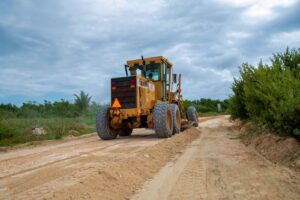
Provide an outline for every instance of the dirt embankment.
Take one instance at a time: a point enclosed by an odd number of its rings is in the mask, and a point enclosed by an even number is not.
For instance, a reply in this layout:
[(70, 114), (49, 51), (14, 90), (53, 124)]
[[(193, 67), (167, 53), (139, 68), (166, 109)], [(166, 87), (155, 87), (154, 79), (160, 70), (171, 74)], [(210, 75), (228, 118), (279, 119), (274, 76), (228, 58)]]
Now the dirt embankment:
[(255, 126), (255, 124), (249, 122), (245, 124), (239, 124), (239, 128), (241, 133), (241, 138), (244, 144), (248, 146), (252, 147), (262, 155), (273, 163), (282, 165), (293, 169), (300, 172), (300, 144), (295, 138), (289, 137), (284, 137), (273, 134), (268, 131), (263, 131)]

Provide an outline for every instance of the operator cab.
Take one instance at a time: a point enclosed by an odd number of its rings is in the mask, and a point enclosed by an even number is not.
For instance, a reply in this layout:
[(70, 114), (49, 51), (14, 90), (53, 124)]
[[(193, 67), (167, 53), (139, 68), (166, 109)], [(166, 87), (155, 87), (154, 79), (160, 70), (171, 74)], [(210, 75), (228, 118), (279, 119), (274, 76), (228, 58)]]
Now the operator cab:
[(172, 91), (173, 76), (172, 75), (172, 63), (170, 63), (167, 59), (162, 56), (156, 56), (158, 57), (143, 58), (135, 60), (131, 60), (127, 61), (127, 65), (125, 65), (125, 68), (126, 76), (130, 76), (139, 75), (151, 81), (153, 81), (155, 86), (156, 90), (157, 97), (161, 97), (158, 99), (166, 100), (168, 99), (167, 94)]
[[(130, 65), (125, 65), (126, 73), (127, 76), (138, 75), (140, 75), (148, 79), (152, 79), (152, 81), (161, 81), (162, 79), (161, 74), (162, 76), (161, 69), (161, 63), (152, 63), (143, 65), (139, 65), (138, 62), (131, 67), (128, 66)], [(145, 71), (144, 69), (145, 67)]]

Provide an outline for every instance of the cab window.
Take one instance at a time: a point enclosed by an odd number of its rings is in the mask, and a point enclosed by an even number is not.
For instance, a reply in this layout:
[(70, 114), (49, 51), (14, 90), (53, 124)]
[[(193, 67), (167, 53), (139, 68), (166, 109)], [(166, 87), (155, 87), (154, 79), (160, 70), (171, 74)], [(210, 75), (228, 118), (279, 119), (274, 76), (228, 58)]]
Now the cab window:
[(168, 86), (170, 83), (170, 68), (166, 66), (166, 82)]
[(146, 67), (146, 74), (145, 72), (146, 78), (152, 79), (154, 81), (159, 81), (161, 78), (161, 67), (160, 69), (161, 64), (159, 63), (150, 63), (152, 64), (147, 64)]

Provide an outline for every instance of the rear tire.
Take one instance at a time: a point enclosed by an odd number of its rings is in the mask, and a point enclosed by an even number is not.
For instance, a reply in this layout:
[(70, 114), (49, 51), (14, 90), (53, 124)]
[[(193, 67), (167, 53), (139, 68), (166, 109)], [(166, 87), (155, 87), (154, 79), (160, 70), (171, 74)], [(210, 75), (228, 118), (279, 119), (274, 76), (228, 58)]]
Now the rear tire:
[(196, 110), (194, 106), (189, 106), (187, 110), (187, 114), (188, 120), (192, 122), (194, 127), (198, 127), (199, 124), (197, 111)]
[(172, 136), (173, 131), (173, 127), (172, 112), (171, 108), (169, 104), (165, 102), (161, 103), (159, 103), (155, 105), (153, 113), (153, 117), (154, 129), (156, 133), (156, 135), (160, 138), (167, 138)]
[(170, 105), (171, 107), (172, 112), (173, 128), (173, 134), (178, 133), (180, 132), (181, 128), (181, 118), (179, 109), (177, 104), (172, 104)]
[(115, 130), (110, 127), (109, 122), (109, 113), (110, 107), (108, 106), (104, 106), (97, 112), (96, 119), (96, 129), (99, 137), (104, 140), (111, 140), (116, 138), (118, 134), (118, 130)]
[(121, 129), (119, 132), (119, 135), (123, 137), (124, 136), (130, 136), (132, 133), (133, 129), (129, 128), (123, 128), (125, 129)]

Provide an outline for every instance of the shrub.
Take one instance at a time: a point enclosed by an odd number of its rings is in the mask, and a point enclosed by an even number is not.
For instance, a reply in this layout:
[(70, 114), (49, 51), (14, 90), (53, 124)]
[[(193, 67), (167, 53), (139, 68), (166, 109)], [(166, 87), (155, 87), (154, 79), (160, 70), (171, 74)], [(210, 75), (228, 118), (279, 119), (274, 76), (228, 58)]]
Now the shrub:
[(234, 94), (230, 99), (230, 112), (233, 118), (249, 118), (265, 125), (274, 131), (281, 134), (289, 134), (298, 137), (299, 135), (300, 123), (300, 49), (296, 50), (291, 50), (287, 49), (284, 53), (275, 54), (271, 60), (272, 66), (264, 65), (261, 61), (257, 67), (251, 66), (247, 64), (243, 64), (240, 71), (240, 79), (234, 81), (232, 88)]
[(230, 97), (229, 102), (229, 106), (228, 110), (231, 115), (233, 119), (238, 118), (244, 119), (248, 118), (248, 114), (245, 106), (245, 102), (244, 97), (245, 99), (244, 88), (244, 82), (241, 78), (241, 80), (235, 79), (233, 85), (232, 84), (232, 89), (234, 93), (234, 95)]
[(9, 126), (8, 122), (4, 119), (0, 118), (0, 140), (9, 139), (7, 138), (12, 138), (13, 136), (12, 132), (12, 128)]

